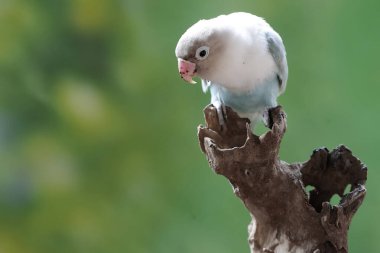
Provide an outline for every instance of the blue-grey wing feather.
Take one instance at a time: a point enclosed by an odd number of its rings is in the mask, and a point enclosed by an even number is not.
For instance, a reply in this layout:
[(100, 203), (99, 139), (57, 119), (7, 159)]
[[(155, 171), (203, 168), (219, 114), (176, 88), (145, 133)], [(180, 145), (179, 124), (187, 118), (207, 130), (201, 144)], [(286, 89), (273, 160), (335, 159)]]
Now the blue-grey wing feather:
[(266, 36), (268, 47), (268, 49), (274, 60), (277, 66), (278, 70), (277, 76), (280, 87), (280, 93), (281, 93), (285, 90), (288, 77), (288, 68), (285, 48), (281, 38), (277, 33), (272, 32), (268, 32), (267, 34), (266, 32)]

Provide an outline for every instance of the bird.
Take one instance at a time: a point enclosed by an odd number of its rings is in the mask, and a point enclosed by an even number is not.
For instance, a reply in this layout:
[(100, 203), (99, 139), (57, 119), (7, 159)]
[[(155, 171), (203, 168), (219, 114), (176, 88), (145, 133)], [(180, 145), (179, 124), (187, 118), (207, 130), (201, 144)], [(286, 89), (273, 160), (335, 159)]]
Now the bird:
[(189, 83), (197, 83), (192, 79), (198, 76), (201, 80), (202, 88), (205, 93), (210, 89), (212, 105), (216, 108), (221, 128), (226, 125), (226, 106), (230, 107), (242, 118), (249, 118), (252, 129), (260, 121), (265, 120), (264, 116), (268, 114), (268, 109), (277, 106), (277, 97), (285, 92), (288, 76), (288, 67), (285, 47), (281, 36), (262, 18), (246, 12), (236, 12), (209, 19), (203, 19), (197, 22), (187, 29), (180, 38), (174, 51), (178, 61), (178, 70), (182, 79)]

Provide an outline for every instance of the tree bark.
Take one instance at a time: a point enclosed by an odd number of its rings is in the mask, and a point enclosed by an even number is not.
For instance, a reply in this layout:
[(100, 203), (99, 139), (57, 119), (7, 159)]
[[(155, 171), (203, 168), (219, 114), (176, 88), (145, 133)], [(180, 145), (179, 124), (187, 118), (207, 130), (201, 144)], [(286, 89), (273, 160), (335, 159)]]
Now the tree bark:
[[(279, 150), (281, 141), (286, 129), (286, 115), (280, 106), (269, 110), (269, 131), (260, 136), (254, 135), (251, 130), (248, 119), (239, 118), (237, 114), (227, 107), (226, 112), (226, 128), (221, 129), (219, 123), (216, 109), (211, 105), (204, 110), (207, 127), (198, 126), (198, 137), (202, 151), (206, 154), (210, 167), (217, 173), (227, 178), (232, 185), (235, 194), (241, 199), (251, 215), (252, 221), (248, 228), (251, 253), (310, 252), (314, 253), (335, 252), (344, 253), (348, 252), (347, 233), (352, 218), (364, 199), (366, 193), (365, 184), (367, 176), (367, 168), (353, 155), (349, 149), (342, 145), (331, 151), (325, 148), (321, 148), (314, 150), (309, 160), (302, 163), (289, 164), (279, 159)], [(340, 203), (333, 206), (328, 202), (335, 193), (341, 197)], [(350, 192), (345, 195), (344, 190), (351, 184)], [(315, 188), (309, 192), (305, 190), (308, 185)]]

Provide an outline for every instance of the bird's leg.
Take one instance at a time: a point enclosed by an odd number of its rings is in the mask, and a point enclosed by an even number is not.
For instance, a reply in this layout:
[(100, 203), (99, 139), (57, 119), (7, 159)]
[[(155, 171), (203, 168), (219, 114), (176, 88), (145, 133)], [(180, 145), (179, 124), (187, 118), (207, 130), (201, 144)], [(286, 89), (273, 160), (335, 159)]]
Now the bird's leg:
[(222, 131), (226, 131), (227, 129), (226, 121), (227, 119), (227, 115), (226, 106), (219, 100), (213, 103), (217, 111), (218, 118), (219, 124), (221, 128)]
[(226, 122), (227, 120), (227, 111), (226, 107), (224, 103), (223, 102), (221, 106), (222, 106), (223, 117)]
[(220, 106), (217, 107), (219, 122), (221, 126), (225, 126), (226, 124), (227, 118), (227, 114), (225, 105), (222, 103), (221, 102)]
[(211, 92), (211, 101), (214, 107), (216, 108), (217, 112), (218, 120), (220, 128), (221, 131), (224, 132), (227, 130), (227, 126), (226, 122), (227, 116), (227, 110), (222, 98), (219, 93), (220, 92)]
[(264, 124), (267, 128), (271, 128), (273, 123), (272, 121), (271, 123), (271, 119), (269, 113), (269, 108), (265, 108), (265, 109), (262, 116), (263, 122)]

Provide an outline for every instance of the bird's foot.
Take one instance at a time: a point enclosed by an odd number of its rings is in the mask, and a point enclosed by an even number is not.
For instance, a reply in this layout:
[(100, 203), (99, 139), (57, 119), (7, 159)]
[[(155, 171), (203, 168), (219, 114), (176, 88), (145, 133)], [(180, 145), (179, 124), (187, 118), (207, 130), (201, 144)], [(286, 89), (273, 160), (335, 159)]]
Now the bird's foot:
[(219, 124), (222, 132), (226, 132), (227, 130), (227, 123), (226, 125), (227, 117), (227, 112), (226, 107), (223, 103), (219, 103), (216, 105), (214, 105), (217, 111)]

